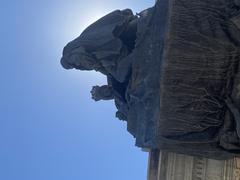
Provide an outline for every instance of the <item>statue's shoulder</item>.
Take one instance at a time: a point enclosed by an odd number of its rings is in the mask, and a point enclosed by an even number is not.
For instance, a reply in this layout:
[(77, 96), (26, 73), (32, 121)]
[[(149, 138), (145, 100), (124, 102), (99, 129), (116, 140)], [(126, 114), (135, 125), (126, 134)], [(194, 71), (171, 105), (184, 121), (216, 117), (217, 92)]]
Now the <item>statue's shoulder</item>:
[(132, 11), (133, 10), (127, 9), (123, 10), (117, 10), (113, 11), (106, 15), (101, 18), (89, 26), (83, 31), (82, 36), (86, 34), (91, 33), (94, 31), (97, 31), (99, 34), (103, 28), (106, 33), (107, 28), (111, 33), (116, 26), (120, 25), (127, 20), (128, 20), (135, 16), (134, 15)]

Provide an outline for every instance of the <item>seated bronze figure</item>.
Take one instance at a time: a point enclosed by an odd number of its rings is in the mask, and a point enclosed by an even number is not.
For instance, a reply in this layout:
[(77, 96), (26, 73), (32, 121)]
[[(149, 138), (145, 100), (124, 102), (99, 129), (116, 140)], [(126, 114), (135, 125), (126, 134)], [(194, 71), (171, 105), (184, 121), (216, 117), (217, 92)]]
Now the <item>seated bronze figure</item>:
[(95, 86), (92, 91), (93, 99), (98, 100), (114, 99), (118, 110), (116, 114), (119, 119), (126, 120), (128, 125), (128, 130), (136, 139), (136, 145), (145, 148), (168, 150), (168, 151), (200, 156), (217, 159), (227, 159), (240, 154), (240, 74), (239, 70), (240, 50), (240, 0), (196, 0), (192, 1), (182, 0), (162, 0), (157, 2), (155, 6), (135, 15), (128, 9), (122, 11), (118, 10), (107, 15), (91, 25), (77, 38), (68, 44), (64, 49), (61, 61), (63, 67), (67, 69), (75, 68), (81, 70), (96, 70), (107, 76), (108, 84), (101, 87)]

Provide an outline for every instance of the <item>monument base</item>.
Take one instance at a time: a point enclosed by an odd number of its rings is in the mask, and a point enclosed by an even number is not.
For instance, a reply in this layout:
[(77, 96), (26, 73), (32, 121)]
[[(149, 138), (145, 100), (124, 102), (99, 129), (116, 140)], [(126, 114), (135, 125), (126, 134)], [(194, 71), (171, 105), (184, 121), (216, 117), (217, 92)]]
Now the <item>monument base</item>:
[(151, 150), (149, 153), (148, 177), (148, 180), (240, 180), (240, 159), (238, 158), (226, 160), (216, 160), (186, 155), (167, 152), (156, 150)]

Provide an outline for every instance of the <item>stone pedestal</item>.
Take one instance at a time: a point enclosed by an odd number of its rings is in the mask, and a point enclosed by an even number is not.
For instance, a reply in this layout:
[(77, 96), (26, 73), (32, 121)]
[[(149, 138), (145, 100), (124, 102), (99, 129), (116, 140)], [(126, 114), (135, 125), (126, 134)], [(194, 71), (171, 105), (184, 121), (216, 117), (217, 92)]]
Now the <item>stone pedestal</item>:
[(238, 172), (237, 161), (233, 159), (227, 160), (216, 160), (197, 157), (173, 153), (164, 152), (160, 152), (157, 150), (152, 150), (150, 153), (149, 159), (148, 180), (238, 180), (239, 176), (238, 177)]

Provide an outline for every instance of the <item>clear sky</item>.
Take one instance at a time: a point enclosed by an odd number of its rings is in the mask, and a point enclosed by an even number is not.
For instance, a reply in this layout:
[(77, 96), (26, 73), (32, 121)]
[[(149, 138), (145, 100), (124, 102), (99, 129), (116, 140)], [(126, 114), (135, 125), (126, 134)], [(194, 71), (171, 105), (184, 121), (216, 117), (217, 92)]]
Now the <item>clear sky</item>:
[(0, 63), (0, 80), (1, 84), (0, 97), (0, 180), (145, 180), (147, 172), (147, 155), (134, 145), (134, 139), (126, 130), (126, 124), (115, 118), (115, 107), (112, 101), (94, 102), (90, 95), (91, 86), (103, 84), (107, 81), (105, 77), (95, 72), (82, 72), (74, 70), (64, 70), (59, 63), (63, 47), (68, 42), (78, 36), (85, 27), (98, 18), (116, 9), (132, 8), (135, 13), (154, 5), (154, 0), (103, 0), (99, 1), (95, 0), (1, 0), (0, 5), (1, 34), (0, 49), (1, 58)]

